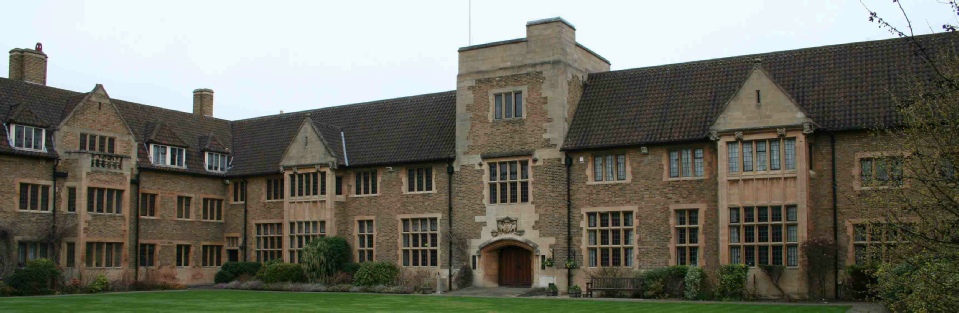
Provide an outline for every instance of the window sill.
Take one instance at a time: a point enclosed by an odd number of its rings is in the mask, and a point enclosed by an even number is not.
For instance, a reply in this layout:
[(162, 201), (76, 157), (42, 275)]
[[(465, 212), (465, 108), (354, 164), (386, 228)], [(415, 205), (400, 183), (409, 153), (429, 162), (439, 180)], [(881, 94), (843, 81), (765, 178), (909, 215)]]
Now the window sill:
[(379, 194), (371, 194), (355, 195), (356, 194), (350, 196), (356, 198), (369, 197), (375, 197), (381, 195)]
[(52, 212), (49, 210), (22, 210), (18, 209), (17, 212), (24, 213), (44, 214), (49, 214)]
[(246, 201), (242, 201), (238, 202), (230, 202), (227, 204), (233, 205), (240, 204), (244, 204), (245, 202)]
[(705, 180), (705, 176), (701, 177), (670, 177), (664, 180), (667, 181), (688, 181)]
[(486, 205), (493, 206), (511, 206), (526, 205), (530, 205), (530, 202), (520, 202), (518, 203), (496, 203), (488, 204)]
[(175, 169), (187, 169), (187, 167), (185, 166), (179, 166), (163, 164), (151, 163), (153, 165), (159, 167)]
[(265, 203), (273, 203), (282, 202), (285, 200), (283, 199), (274, 199), (272, 200), (264, 200)]
[(626, 184), (631, 183), (631, 180), (626, 180), (606, 181), (595, 181), (591, 180), (586, 182), (586, 185), (600, 185), (621, 184)]
[(105, 216), (110, 216), (121, 217), (126, 215), (121, 213), (120, 214), (116, 213), (110, 213), (92, 212), (85, 212), (90, 215)]
[(224, 223), (224, 221), (222, 220), (201, 220), (203, 219), (199, 220), (202, 222), (211, 223)]
[(144, 219), (146, 219), (159, 220), (160, 218), (156, 216), (139, 216), (139, 218)]
[(179, 218), (175, 218), (174, 220), (179, 221), (194, 221), (194, 219)]
[(11, 145), (11, 146), (14, 150), (30, 152), (36, 152), (45, 153), (48, 151), (45, 149), (34, 149), (18, 147)]
[(434, 194), (438, 192), (434, 189), (435, 190), (427, 191), (412, 191), (414, 192), (407, 191), (403, 191), (403, 194), (415, 195), (420, 194)]
[(890, 190), (901, 189), (905, 187), (905, 185), (900, 185), (898, 186), (870, 186), (858, 187), (854, 190), (862, 190), (866, 191), (875, 190)]
[(733, 173), (727, 173), (727, 178), (761, 178), (788, 177), (793, 177), (797, 175), (797, 170), (774, 170), (770, 171), (755, 171), (743, 172), (741, 171)]

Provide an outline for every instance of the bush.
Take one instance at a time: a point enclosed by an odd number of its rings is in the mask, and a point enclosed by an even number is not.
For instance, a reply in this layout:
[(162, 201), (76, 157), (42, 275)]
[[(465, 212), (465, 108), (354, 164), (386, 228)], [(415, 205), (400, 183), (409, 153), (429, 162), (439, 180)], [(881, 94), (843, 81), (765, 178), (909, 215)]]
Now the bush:
[(349, 272), (352, 268), (351, 262), (352, 254), (351, 248), (343, 237), (324, 237), (311, 240), (303, 250), (301, 257), (301, 263), (304, 267), (306, 275), (311, 282), (328, 282), (328, 280), (339, 272)]
[(684, 294), (686, 299), (693, 300), (702, 299), (702, 294), (703, 288), (702, 284), (704, 276), (704, 272), (702, 268), (698, 267), (690, 267), (686, 273), (684, 280), (685, 290)]
[(742, 300), (744, 297), (749, 268), (745, 265), (741, 264), (732, 264), (721, 266), (718, 271), (718, 285), (716, 288), (716, 297), (723, 300)]
[(2, 281), (0, 281), (0, 297), (6, 297), (15, 295), (17, 291), (16, 289), (8, 285)]
[(101, 274), (96, 277), (96, 279), (90, 284), (89, 289), (89, 293), (98, 293), (108, 291), (110, 287), (110, 283), (108, 279), (105, 275)]
[(214, 278), (216, 283), (227, 283), (244, 276), (251, 277), (256, 276), (263, 264), (256, 262), (225, 262)]
[(263, 273), (259, 277), (262, 282), (267, 284), (280, 283), (301, 283), (307, 280), (302, 266), (298, 264), (282, 263), (275, 263), (264, 267)]
[(684, 291), (683, 285), (685, 277), (689, 267), (687, 266), (668, 266), (670, 267), (659, 268), (648, 270), (641, 273), (640, 277), (644, 277), (645, 291), (644, 297), (649, 298), (666, 298), (670, 297), (679, 298), (683, 297)]
[(396, 265), (390, 262), (381, 261), (383, 262), (366, 262), (361, 264), (359, 269), (354, 276), (354, 285), (359, 286), (367, 286), (386, 285), (391, 286), (396, 284), (400, 271)]
[(471, 266), (464, 264), (456, 274), (454, 278), (455, 285), (459, 289), (468, 287), (472, 286), (473, 280), (473, 274)]
[(22, 295), (35, 295), (52, 294), (54, 285), (58, 281), (61, 273), (53, 262), (47, 259), (38, 259), (27, 262), (24, 268), (16, 269), (9, 279), (10, 286), (16, 290)]
[(260, 266), (255, 275), (256, 279), (261, 280), (263, 280), (262, 276), (263, 276), (268, 267), (277, 264), (281, 264), (283, 263), (282, 259), (273, 259), (265, 262)]
[(874, 297), (875, 295), (870, 289), (870, 287), (876, 285), (877, 280), (874, 274), (876, 270), (875, 266), (851, 265), (846, 267), (845, 271), (846, 277), (844, 286), (846, 293), (851, 299), (858, 300), (867, 300)]

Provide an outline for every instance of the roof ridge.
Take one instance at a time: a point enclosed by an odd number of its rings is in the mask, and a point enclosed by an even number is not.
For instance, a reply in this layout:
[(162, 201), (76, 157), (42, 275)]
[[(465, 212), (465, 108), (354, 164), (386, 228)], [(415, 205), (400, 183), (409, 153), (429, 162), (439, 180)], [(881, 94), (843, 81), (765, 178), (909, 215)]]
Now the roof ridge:
[(317, 108), (291, 112), (286, 112), (278, 114), (267, 115), (236, 120), (231, 121), (231, 123), (238, 122), (244, 122), (289, 115), (303, 114), (317, 112), (330, 109), (350, 107), (360, 107), (370, 105), (381, 105), (388, 101), (394, 101), (419, 97), (437, 95), (447, 93), (455, 93), (457, 90), (447, 90), (449, 91), (436, 92), (413, 95), (393, 98), (383, 99), (361, 102), (337, 105)]
[[(712, 58), (648, 66), (593, 73), (589, 74), (591, 76), (597, 76), (612, 75), (636, 71), (651, 70), (689, 66), (712, 64), (721, 65), (723, 61), (728, 61), (765, 56), (772, 56), (793, 53), (803, 51), (817, 52), (832, 49), (846, 48), (858, 45), (873, 47), (879, 45), (896, 43), (907, 40), (908, 38), (897, 37), (877, 40), (867, 40), (855, 42), (834, 44), (818, 46), (774, 51)], [(912, 36), (917, 40), (922, 40), (933, 39), (937, 37), (958, 36), (957, 34), (950, 32), (941, 32), (937, 33), (918, 35)]]

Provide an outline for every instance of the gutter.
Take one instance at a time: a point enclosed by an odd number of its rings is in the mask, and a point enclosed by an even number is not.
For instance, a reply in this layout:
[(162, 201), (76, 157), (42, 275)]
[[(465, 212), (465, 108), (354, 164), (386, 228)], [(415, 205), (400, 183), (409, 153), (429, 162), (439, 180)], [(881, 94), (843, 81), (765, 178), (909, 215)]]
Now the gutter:
[[(448, 186), (448, 231), (452, 233), (452, 216), (453, 212), (452, 195), (452, 181), (455, 168), (453, 167), (452, 160), (447, 162)], [(448, 291), (452, 291), (452, 281), (453, 261), (452, 263), (453, 255), (453, 247), (452, 238), (448, 238), (448, 249), (449, 253), (448, 264)]]
[[(572, 223), (571, 193), (571, 174), (572, 158), (567, 154), (565, 158), (566, 168), (566, 195), (567, 217), (567, 255), (567, 261), (572, 257), (575, 261), (575, 256), (573, 253), (572, 244), (571, 221)], [(571, 287), (573, 276), (571, 268), (567, 267), (567, 291)]]
[(832, 200), (833, 226), (834, 243), (836, 250), (834, 253), (834, 287), (835, 299), (839, 299), (841, 294), (840, 291), (841, 283), (840, 285), (839, 253), (839, 249), (838, 245), (839, 241), (838, 220), (838, 198), (837, 191), (838, 189), (836, 175), (837, 171), (836, 160), (836, 145), (835, 134), (831, 132), (830, 135), (831, 159)]

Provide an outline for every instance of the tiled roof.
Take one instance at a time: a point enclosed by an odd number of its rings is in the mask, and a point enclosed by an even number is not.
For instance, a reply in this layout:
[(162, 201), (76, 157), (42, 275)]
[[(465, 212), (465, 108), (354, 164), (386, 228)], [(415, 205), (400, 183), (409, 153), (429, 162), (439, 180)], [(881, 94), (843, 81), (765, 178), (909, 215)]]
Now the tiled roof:
[[(3, 78), (0, 78), (0, 117), (8, 118), (17, 106), (24, 105), (29, 106), (31, 113), (38, 119), (47, 124), (54, 125), (59, 123), (64, 107), (70, 99), (79, 94), (76, 92)], [(57, 154), (53, 149), (52, 132), (47, 132), (46, 148), (47, 152), (38, 152), (15, 150), (9, 144), (7, 136), (8, 130), (0, 130), (0, 154), (11, 154), (29, 156), (55, 158)]]
[[(307, 115), (312, 119), (316, 128), (344, 165), (347, 157), (351, 167), (451, 159), (455, 154), (455, 91), (444, 92), (317, 109), (306, 111), (267, 116), (233, 122), (233, 148), (235, 159), (229, 175), (236, 176), (275, 173), (279, 172), (279, 164), (288, 145)], [(342, 151), (343, 142), (338, 138), (341, 130), (345, 139), (346, 152)]]
[[(709, 128), (746, 79), (756, 62), (792, 97), (818, 126), (827, 130), (838, 131), (896, 125), (898, 118), (890, 93), (902, 95), (914, 78), (923, 79), (930, 75), (930, 68), (920, 59), (906, 39), (891, 39), (726, 58), (694, 62), (590, 74), (582, 99), (575, 113), (564, 147), (569, 150), (657, 143), (699, 140), (706, 139)], [(929, 52), (954, 51), (959, 45), (959, 34), (943, 33), (915, 37)]]

